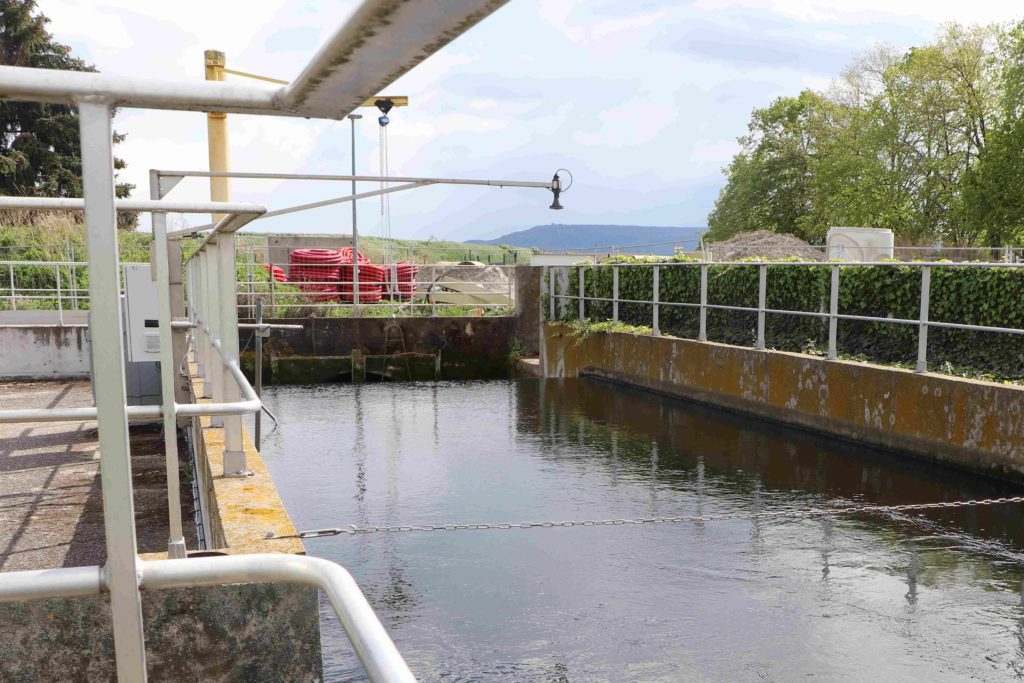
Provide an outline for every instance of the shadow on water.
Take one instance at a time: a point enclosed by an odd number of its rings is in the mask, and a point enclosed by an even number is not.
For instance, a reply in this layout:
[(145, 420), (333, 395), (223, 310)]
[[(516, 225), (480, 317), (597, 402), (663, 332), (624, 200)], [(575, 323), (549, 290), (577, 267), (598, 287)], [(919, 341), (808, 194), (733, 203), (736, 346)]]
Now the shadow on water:
[[(917, 458), (803, 430), (589, 379), (572, 382), (549, 380), (523, 384), (519, 391), (519, 428), (524, 431), (557, 436), (563, 441), (591, 447), (594, 452), (617, 456), (615, 467), (632, 466), (640, 476), (663, 477), (666, 485), (686, 490), (691, 484), (700, 469), (704, 486), (717, 487), (734, 494), (777, 493), (784, 501), (788, 496), (809, 504), (859, 504), (888, 505), (965, 500), (1022, 495), (1024, 486)], [(998, 505), (923, 511), (920, 516), (982, 537), (1002, 540), (1024, 549), (1024, 530), (1018, 505)], [(657, 450), (657, 466), (651, 470), (651, 445)], [(559, 457), (557, 451), (548, 451), (543, 457)]]

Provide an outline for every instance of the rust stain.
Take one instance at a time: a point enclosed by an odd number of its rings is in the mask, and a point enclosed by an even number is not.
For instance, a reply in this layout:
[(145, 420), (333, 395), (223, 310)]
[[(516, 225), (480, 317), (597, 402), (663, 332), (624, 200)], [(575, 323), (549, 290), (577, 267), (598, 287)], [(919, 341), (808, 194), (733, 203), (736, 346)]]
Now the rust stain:
[(551, 377), (572, 377), (588, 374), (824, 432), (995, 474), (1024, 478), (1024, 388), (847, 361), (833, 361), (784, 352), (756, 350), (707, 342), (621, 333), (596, 332), (580, 341), (567, 326), (551, 323), (543, 331), (543, 365)]

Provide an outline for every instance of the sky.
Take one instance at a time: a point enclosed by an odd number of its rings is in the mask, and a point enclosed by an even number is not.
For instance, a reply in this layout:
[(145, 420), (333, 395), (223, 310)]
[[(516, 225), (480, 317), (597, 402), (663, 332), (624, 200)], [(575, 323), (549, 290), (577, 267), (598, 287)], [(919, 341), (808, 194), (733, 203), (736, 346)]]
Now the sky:
[[(546, 223), (704, 226), (752, 109), (806, 88), (822, 89), (853, 59), (879, 42), (903, 49), (929, 41), (943, 22), (982, 23), (1023, 19), (1024, 11), (1012, 0), (585, 0), (513, 0), (387, 88), (385, 93), (410, 97), (410, 106), (390, 113), (388, 156), (391, 175), (547, 181), (559, 167), (571, 170), (574, 186), (562, 196), (563, 212), (550, 211), (551, 194), (543, 190), (437, 186), (393, 194), (390, 204), (390, 235), (398, 238), (483, 239)], [(295, 77), (316, 50), (358, 5), (352, 0), (175, 0), (38, 0), (56, 38), (105, 74), (164, 79), (203, 79), (203, 50), (225, 51), (228, 67), (287, 80)], [(349, 122), (230, 115), (231, 169), (239, 171), (341, 174), (351, 171)], [(205, 115), (200, 113), (120, 110), (114, 127), (129, 137), (115, 151), (129, 164), (120, 179), (137, 185), (134, 196), (147, 197), (149, 168), (207, 170)], [(348, 194), (348, 183), (234, 180), (231, 199), (261, 203), (272, 209)], [(253, 223), (246, 231), (350, 233), (351, 207), (344, 204)], [(377, 110), (365, 109), (357, 128), (357, 172), (375, 174), (381, 169)], [(359, 234), (384, 234), (380, 201), (370, 198), (359, 203)], [(170, 198), (208, 200), (208, 180), (184, 180)]]

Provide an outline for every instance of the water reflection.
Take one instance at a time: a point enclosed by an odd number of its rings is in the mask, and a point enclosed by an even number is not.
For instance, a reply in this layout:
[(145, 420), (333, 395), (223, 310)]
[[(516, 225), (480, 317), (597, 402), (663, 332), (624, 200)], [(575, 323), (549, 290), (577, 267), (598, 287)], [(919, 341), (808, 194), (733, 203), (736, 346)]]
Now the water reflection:
[[(422, 680), (728, 680), (818, 678), (829, 680), (1014, 679), (1024, 663), (1024, 610), (1020, 553), (1024, 536), (1017, 506), (931, 512), (926, 515), (718, 521), (656, 526), (367, 535), (308, 542), (309, 552), (340, 562), (352, 571)], [(524, 381), (271, 388), (266, 400), (287, 419), (267, 440), (266, 459), (297, 526), (529, 521), (750, 512), (816, 505), (924, 502), (1016, 494), (1018, 488), (899, 456), (595, 382)], [(362, 681), (362, 673), (332, 615), (324, 611), (323, 634), (327, 680)]]

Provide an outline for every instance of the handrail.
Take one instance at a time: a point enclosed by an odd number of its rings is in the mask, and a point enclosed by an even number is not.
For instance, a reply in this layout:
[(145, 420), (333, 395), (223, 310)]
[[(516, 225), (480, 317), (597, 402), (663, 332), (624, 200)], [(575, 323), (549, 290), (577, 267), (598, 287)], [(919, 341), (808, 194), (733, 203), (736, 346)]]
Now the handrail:
[[(236, 380), (243, 400), (236, 402), (174, 404), (174, 415), (184, 417), (217, 416), (238, 416), (258, 412), (262, 407), (262, 403), (237, 363), (231, 362), (226, 365), (230, 373)], [(97, 419), (98, 408), (94, 407), (0, 410), (0, 423), (53, 422), (83, 422)], [(126, 406), (126, 412), (129, 419), (155, 419), (163, 416), (163, 409), (161, 405), (149, 405), (145, 406)]]
[(242, 555), (174, 560), (146, 561), (142, 563), (142, 590), (252, 582), (281, 582), (313, 586), (323, 590), (331, 603), (357, 655), (371, 680), (401, 683), (414, 683), (416, 679), (350, 573), (341, 566), (327, 560), (308, 556), (273, 554)]
[[(415, 683), (416, 679), (351, 574), (341, 566), (327, 560), (308, 556), (267, 553), (216, 557), (139, 561), (139, 581), (142, 591), (244, 583), (286, 583), (316, 587), (327, 596), (370, 680), (391, 683)], [(0, 603), (97, 595), (109, 591), (109, 578), (105, 567), (88, 566), (39, 570), (4, 572), (0, 586)]]

